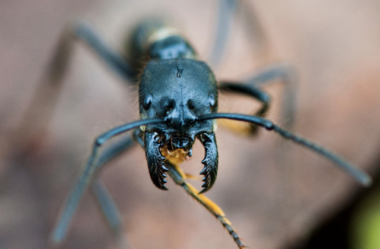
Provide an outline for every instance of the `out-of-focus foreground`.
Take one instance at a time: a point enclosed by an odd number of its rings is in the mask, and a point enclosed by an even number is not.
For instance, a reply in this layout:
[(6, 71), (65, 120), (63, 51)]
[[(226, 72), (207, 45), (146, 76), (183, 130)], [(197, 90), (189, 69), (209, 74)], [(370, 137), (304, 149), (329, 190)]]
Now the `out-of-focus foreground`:
[[(24, 147), (22, 137), (15, 133), (49, 62), (61, 32), (66, 24), (77, 19), (87, 19), (113, 48), (121, 48), (122, 40), (137, 21), (153, 14), (166, 15), (179, 22), (203, 59), (207, 58), (215, 26), (216, 1), (171, 1), (71, 0), (63, 1), (32, 0), (28, 1), (1, 1), (0, 6), (0, 240), (0, 248), (47, 248), (49, 236), (61, 207), (89, 153), (91, 144), (96, 135), (120, 124), (138, 119), (137, 96), (135, 90), (122, 84), (121, 79), (104, 69), (103, 65), (86, 49), (78, 44), (54, 116), (45, 135), (28, 146), (28, 151), (18, 151)], [(255, 10), (270, 43), (271, 53), (262, 60), (256, 43), (248, 39), (239, 16), (234, 22), (223, 63), (215, 72), (217, 78), (242, 80), (258, 67), (273, 61), (285, 61), (295, 66), (299, 75), (296, 121), (294, 131), (330, 148), (371, 173), (376, 173), (380, 138), (380, 1), (322, 1), (269, 0), (254, 2)], [(301, 243), (318, 225), (338, 211), (361, 189), (357, 183), (326, 160), (288, 142), (292, 165), (283, 165), (276, 160), (276, 149), (280, 139), (273, 134), (262, 131), (258, 138), (250, 140), (219, 128), (217, 135), (220, 158), (218, 178), (214, 187), (206, 194), (221, 206), (249, 248), (275, 249)], [(169, 181), (169, 192), (160, 191), (151, 184), (143, 150), (137, 147), (105, 169), (101, 174), (120, 208), (130, 242), (136, 249), (151, 248), (235, 248), (233, 241), (216, 220), (201, 206), (189, 198), (182, 190)], [(87, 195), (82, 202), (62, 248), (114, 248), (110, 234), (93, 200)], [(269, 118), (280, 124), (281, 84), (273, 84), (264, 87), (274, 98)], [(224, 96), (220, 104), (221, 109), (250, 113), (252, 102)], [(196, 174), (202, 169), (203, 148), (196, 146), (192, 160), (182, 166), (185, 171)]]

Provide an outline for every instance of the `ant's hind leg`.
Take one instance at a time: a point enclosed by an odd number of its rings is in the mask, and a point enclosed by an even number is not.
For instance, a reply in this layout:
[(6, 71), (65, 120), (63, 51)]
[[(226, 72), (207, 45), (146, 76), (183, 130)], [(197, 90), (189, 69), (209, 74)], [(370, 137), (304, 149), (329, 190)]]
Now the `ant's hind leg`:
[(48, 74), (53, 79), (60, 79), (64, 76), (71, 54), (72, 56), (73, 45), (75, 41), (81, 42), (88, 48), (111, 70), (126, 80), (132, 80), (135, 75), (135, 73), (127, 63), (125, 59), (121, 55), (114, 51), (102, 40), (101, 36), (97, 34), (93, 28), (85, 22), (81, 21), (70, 25), (64, 30), (51, 64)]
[(220, 0), (219, 3), (215, 33), (213, 40), (211, 51), (208, 57), (208, 61), (212, 68), (216, 68), (220, 63), (224, 54), (225, 48), (231, 33), (232, 28), (231, 28), (234, 17), (239, 18), (243, 25), (244, 33), (248, 38), (252, 48), (254, 58), (260, 57), (260, 61), (267, 61), (270, 56), (270, 45), (259, 18), (257, 17), (255, 9), (251, 5), (249, 1), (227, 0)]
[(169, 169), (168, 173), (175, 183), (180, 186), (193, 198), (207, 209), (214, 217), (218, 219), (223, 226), (229, 233), (232, 237), (239, 248), (240, 249), (246, 247), (241, 240), (235, 229), (233, 228), (231, 223), (226, 217), (222, 209), (216, 204), (208, 198), (202, 194), (190, 184), (186, 182), (186, 176), (179, 166), (166, 162), (165, 164)]
[(236, 8), (237, 2), (236, 0), (220, 0), (219, 5), (216, 28), (216, 34), (215, 34), (211, 52), (209, 56), (209, 60), (210, 65), (214, 68), (218, 66), (222, 58), (228, 38), (230, 32), (232, 19), (234, 13)]
[[(280, 79), (285, 85), (283, 92), (283, 99), (281, 115), (282, 126), (288, 130), (292, 128), (294, 122), (295, 116), (296, 87), (297, 83), (293, 68), (283, 63), (280, 63), (268, 66), (261, 69), (246, 80), (245, 83), (226, 82), (222, 82), (218, 85), (220, 90), (229, 93), (236, 93), (249, 96), (257, 100), (262, 103), (262, 107), (254, 114), (264, 118), (270, 106), (271, 102), (270, 96), (259, 87), (262, 85), (275, 82)], [(247, 124), (226, 120), (221, 123), (221, 125), (244, 134), (255, 135), (257, 130), (257, 126), (253, 124)]]
[(240, 14), (236, 17), (240, 18), (244, 31), (244, 35), (246, 36), (251, 52), (252, 53), (247, 53), (255, 59), (255, 63), (258, 65), (264, 65), (272, 60), (271, 58), (273, 50), (270, 42), (262, 24), (260, 17), (256, 13), (255, 6), (252, 6), (256, 3), (253, 1), (239, 1), (239, 7), (237, 11)]
[(106, 186), (104, 184), (100, 179), (96, 179), (92, 184), (92, 188), (91, 189), (94, 197), (102, 214), (102, 215), (106, 222), (113, 236), (117, 246), (121, 249), (126, 249), (130, 248), (128, 240), (124, 230), (123, 225), (122, 219), (119, 211), (112, 197), (109, 193)]

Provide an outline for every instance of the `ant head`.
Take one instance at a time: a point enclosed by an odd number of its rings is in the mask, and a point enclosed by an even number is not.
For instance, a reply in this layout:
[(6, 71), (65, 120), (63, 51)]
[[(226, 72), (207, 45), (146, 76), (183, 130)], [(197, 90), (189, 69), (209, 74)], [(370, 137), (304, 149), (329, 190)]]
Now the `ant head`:
[(214, 75), (208, 66), (203, 62), (187, 59), (172, 59), (168, 60), (153, 60), (149, 61), (144, 70), (140, 81), (139, 90), (139, 104), (140, 114), (142, 118), (161, 118), (167, 121), (163, 124), (155, 125), (154, 130), (163, 133), (182, 137), (189, 136), (193, 137), (200, 132), (205, 131), (212, 131), (212, 122), (198, 122), (198, 117), (203, 115), (212, 113), (217, 110), (217, 85)]
[(139, 86), (139, 102), (141, 118), (162, 118), (166, 122), (145, 127), (145, 132), (156, 133), (159, 137), (160, 143), (160, 147), (165, 149), (168, 154), (180, 152), (181, 155), (191, 155), (191, 149), (194, 143), (195, 138), (206, 132), (212, 132), (214, 128), (211, 120), (202, 121), (198, 120), (199, 116), (216, 112), (217, 108), (217, 86), (215, 78), (211, 70), (205, 63), (189, 59), (172, 59), (168, 60), (150, 60), (144, 69)]

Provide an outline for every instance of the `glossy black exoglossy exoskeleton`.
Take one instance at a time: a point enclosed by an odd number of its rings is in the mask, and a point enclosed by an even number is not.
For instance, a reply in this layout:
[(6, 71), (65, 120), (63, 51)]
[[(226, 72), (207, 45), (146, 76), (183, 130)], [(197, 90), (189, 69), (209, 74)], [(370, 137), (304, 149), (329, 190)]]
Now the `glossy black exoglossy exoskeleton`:
[[(137, 141), (145, 150), (150, 177), (156, 187), (166, 190), (166, 173), (191, 196), (200, 203), (218, 219), (231, 235), (239, 248), (243, 249), (244, 245), (229, 221), (220, 208), (203, 194), (211, 188), (216, 181), (218, 169), (218, 152), (215, 134), (215, 119), (228, 119), (249, 122), (248, 133), (255, 134), (258, 127), (275, 132), (284, 138), (291, 140), (324, 156), (346, 171), (364, 185), (369, 185), (372, 181), (366, 174), (340, 157), (318, 145), (288, 131), (263, 118), (270, 104), (270, 97), (256, 85), (279, 78), (285, 81), (291, 81), (288, 68), (282, 64), (270, 66), (260, 71), (244, 83), (228, 82), (217, 82), (211, 69), (206, 63), (198, 60), (194, 49), (186, 39), (175, 29), (162, 20), (153, 19), (141, 22), (130, 37), (130, 43), (126, 58), (108, 48), (88, 24), (80, 23), (70, 26), (61, 39), (47, 75), (47, 81), (56, 83), (62, 80), (70, 54), (73, 40), (79, 40), (91, 49), (111, 69), (128, 82), (134, 82), (138, 88), (140, 120), (117, 127), (97, 137), (93, 145), (92, 152), (82, 173), (70, 195), (51, 238), (56, 243), (60, 243), (66, 235), (70, 222), (85, 191), (90, 186), (118, 243), (121, 248), (129, 248), (122, 231), (122, 223), (117, 209), (103, 184), (97, 177), (98, 173), (109, 160), (126, 151)], [(227, 113), (218, 113), (218, 90), (246, 95), (258, 100), (263, 106), (253, 115)], [(205, 147), (204, 169), (200, 172), (203, 176), (203, 188), (200, 192), (186, 182), (186, 176), (177, 165), (192, 154), (192, 146), (197, 138)], [(230, 18), (235, 1), (226, 0), (221, 2), (231, 6), (229, 11), (220, 11), (219, 25), (217, 39), (218, 43), (215, 47), (211, 61), (217, 61), (227, 37), (226, 19)], [(131, 130), (134, 134), (126, 136), (120, 141), (104, 146), (111, 138)]]
[[(184, 157), (191, 154), (192, 145), (197, 137), (205, 147), (206, 155), (204, 162), (205, 166), (202, 172), (205, 182), (203, 192), (211, 188), (216, 179), (218, 163), (218, 153), (214, 131), (214, 126), (212, 120), (198, 120), (202, 115), (213, 113), (217, 110), (217, 84), (214, 75), (208, 66), (203, 62), (191, 59), (186, 56), (182, 57), (176, 49), (176, 43), (169, 43), (169, 48), (161, 48), (175, 50), (167, 55), (156, 57), (149, 61), (145, 67), (139, 84), (140, 114), (142, 118), (160, 118), (166, 121), (144, 127), (141, 135), (144, 140), (144, 146), (150, 174), (153, 182), (159, 189), (166, 189), (163, 171), (168, 170), (164, 165), (165, 158), (162, 154), (172, 157)], [(194, 55), (185, 51), (184, 54)]]

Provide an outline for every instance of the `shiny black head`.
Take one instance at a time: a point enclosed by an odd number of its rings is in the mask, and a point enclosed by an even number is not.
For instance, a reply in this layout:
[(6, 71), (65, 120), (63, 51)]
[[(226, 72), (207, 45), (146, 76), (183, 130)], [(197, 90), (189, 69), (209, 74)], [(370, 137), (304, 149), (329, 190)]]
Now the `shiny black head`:
[[(140, 115), (142, 119), (151, 118), (162, 118), (166, 122), (145, 126), (142, 130), (145, 137), (144, 139), (147, 159), (152, 179), (156, 186), (163, 189), (164, 178), (156, 175), (164, 174), (156, 171), (158, 166), (163, 165), (163, 160), (168, 159), (171, 161), (176, 159), (183, 160), (187, 155), (191, 155), (191, 149), (196, 138), (200, 139), (207, 151), (206, 143), (210, 142), (208, 137), (213, 134), (214, 126), (212, 120), (199, 121), (197, 117), (217, 111), (217, 84), (214, 75), (208, 66), (203, 62), (190, 59), (168, 59), (166, 60), (152, 60), (148, 62), (142, 74), (139, 86), (139, 103)], [(217, 161), (217, 152), (211, 155), (213, 161)], [(216, 144), (213, 140), (214, 147), (216, 148)]]
[(187, 59), (175, 59), (171, 60), (151, 60), (146, 66), (142, 75), (139, 87), (139, 102), (141, 118), (161, 118), (167, 121), (163, 124), (153, 125), (148, 128), (150, 132), (156, 131), (164, 140), (169, 150), (175, 150), (181, 148), (188, 151), (194, 143), (195, 136), (202, 132), (213, 132), (213, 127), (212, 122), (208, 121), (204, 122), (197, 122), (198, 116), (215, 112), (217, 108), (217, 86), (215, 78), (209, 67), (203, 62)]

